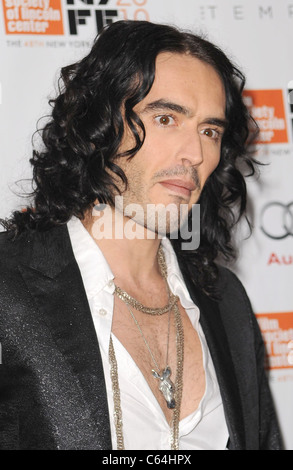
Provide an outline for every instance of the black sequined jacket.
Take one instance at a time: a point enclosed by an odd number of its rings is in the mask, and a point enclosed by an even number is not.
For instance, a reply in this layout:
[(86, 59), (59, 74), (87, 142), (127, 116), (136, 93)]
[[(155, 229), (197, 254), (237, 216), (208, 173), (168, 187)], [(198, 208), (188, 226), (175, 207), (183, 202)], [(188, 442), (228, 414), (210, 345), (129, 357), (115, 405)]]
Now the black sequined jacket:
[[(79, 270), (73, 254), (66, 225), (46, 232), (26, 232), (13, 242), (5, 233), (0, 233), (0, 340), (1, 344), (0, 387), (0, 450), (81, 450), (112, 449), (105, 383), (99, 347), (87, 299)], [(221, 301), (215, 302), (198, 291), (195, 278), (188, 271), (188, 266), (181, 266), (190, 295), (201, 310), (201, 322), (215, 366), (221, 392), (229, 434), (229, 449), (242, 450), (276, 450), (281, 448), (280, 434), (263, 366), (264, 352), (262, 339), (247, 297), (241, 283), (229, 270), (220, 268), (220, 281), (223, 294)]]

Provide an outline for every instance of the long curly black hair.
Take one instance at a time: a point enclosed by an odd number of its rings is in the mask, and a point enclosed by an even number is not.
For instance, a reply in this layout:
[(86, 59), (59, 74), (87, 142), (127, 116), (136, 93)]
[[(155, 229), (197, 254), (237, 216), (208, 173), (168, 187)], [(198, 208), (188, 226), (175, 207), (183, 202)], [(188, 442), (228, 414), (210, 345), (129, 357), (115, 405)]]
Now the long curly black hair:
[(196, 270), (198, 283), (207, 293), (212, 293), (217, 272), (215, 261), (219, 254), (228, 259), (235, 255), (231, 241), (231, 229), (243, 214), (246, 206), (246, 184), (237, 162), (244, 162), (248, 167), (250, 175), (254, 173), (254, 162), (248, 152), (249, 129), (253, 123), (242, 100), (242, 92), (245, 81), (243, 74), (236, 68), (222, 51), (204, 38), (170, 26), (141, 21), (119, 21), (104, 29), (97, 37), (89, 54), (77, 63), (64, 67), (61, 71), (58, 96), (50, 102), (52, 106), (51, 117), (41, 132), (43, 146), (41, 150), (35, 150), (30, 161), (33, 167), (33, 179), (34, 189), (31, 206), (24, 211), (15, 211), (10, 219), (1, 223), (16, 235), (28, 229), (45, 230), (66, 223), (73, 215), (82, 219), (97, 199), (102, 203), (113, 205), (115, 185), (109, 170), (120, 176), (127, 185), (126, 177), (116, 163), (125, 127), (125, 119), (135, 138), (135, 146), (123, 155), (127, 158), (133, 158), (144, 143), (145, 132), (143, 124), (134, 111), (134, 107), (149, 93), (155, 78), (155, 64), (158, 54), (168, 52), (192, 55), (210, 65), (217, 71), (223, 82), (226, 94), (226, 117), (228, 124), (223, 137), (220, 164), (207, 181), (200, 197), (201, 211), (201, 243), (191, 258), (189, 252), (180, 251), (180, 240), (171, 241), (179, 257), (189, 256)]

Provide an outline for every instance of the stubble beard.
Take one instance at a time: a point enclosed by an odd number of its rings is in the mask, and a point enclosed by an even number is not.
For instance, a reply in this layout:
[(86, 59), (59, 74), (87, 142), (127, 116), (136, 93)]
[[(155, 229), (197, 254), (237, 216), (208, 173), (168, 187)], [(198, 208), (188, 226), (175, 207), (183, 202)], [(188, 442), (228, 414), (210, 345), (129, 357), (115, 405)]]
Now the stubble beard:
[(119, 211), (126, 218), (131, 219), (138, 225), (143, 228), (148, 232), (152, 232), (156, 238), (159, 237), (169, 236), (178, 233), (181, 225), (186, 222), (189, 212), (187, 203), (180, 197), (175, 196), (173, 202), (166, 205), (162, 203), (156, 204), (149, 202), (151, 200), (147, 196), (142, 188), (136, 190), (132, 187), (121, 194), (122, 198), (118, 198), (114, 209)]
[[(191, 209), (189, 208), (186, 200), (179, 196), (173, 196), (173, 202), (166, 205), (162, 203), (155, 204), (150, 201), (147, 188), (141, 184), (143, 177), (139, 172), (127, 175), (128, 183), (128, 187), (120, 193), (122, 197), (115, 205), (115, 210), (117, 210), (127, 218), (132, 220), (141, 227), (153, 233), (156, 237), (171, 236), (179, 232), (181, 226), (186, 223)], [(195, 184), (200, 193), (200, 180), (196, 168), (186, 168), (179, 165), (177, 167), (158, 172), (153, 176), (150, 188), (154, 186), (159, 180), (165, 177), (170, 178), (176, 176), (186, 176), (188, 173), (190, 178)]]

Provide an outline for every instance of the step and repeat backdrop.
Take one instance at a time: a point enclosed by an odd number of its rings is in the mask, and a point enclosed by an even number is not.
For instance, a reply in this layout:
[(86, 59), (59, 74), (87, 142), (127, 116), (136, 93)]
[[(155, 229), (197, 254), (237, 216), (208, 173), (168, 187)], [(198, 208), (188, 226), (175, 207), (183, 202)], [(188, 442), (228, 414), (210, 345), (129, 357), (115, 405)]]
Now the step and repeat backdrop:
[(244, 223), (235, 235), (239, 252), (239, 259), (231, 268), (238, 274), (248, 292), (262, 331), (267, 350), (266, 365), (286, 448), (293, 450), (293, 139), (293, 59), (292, 54), (293, 32), (293, 1), (281, 0), (195, 0), (0, 0), (0, 163), (0, 217), (8, 217), (11, 211), (26, 205), (21, 193), (30, 189), (31, 168), (28, 161), (32, 150), (32, 136), (50, 111), (48, 100), (55, 96), (60, 68), (79, 59), (88, 51), (97, 32), (105, 25), (120, 19), (146, 20), (171, 24), (202, 34), (223, 48), (231, 59), (240, 67), (247, 77), (244, 99), (260, 128), (257, 146), (257, 158), (264, 164), (259, 177), (248, 180), (249, 203), (249, 215), (254, 227), (251, 237)]

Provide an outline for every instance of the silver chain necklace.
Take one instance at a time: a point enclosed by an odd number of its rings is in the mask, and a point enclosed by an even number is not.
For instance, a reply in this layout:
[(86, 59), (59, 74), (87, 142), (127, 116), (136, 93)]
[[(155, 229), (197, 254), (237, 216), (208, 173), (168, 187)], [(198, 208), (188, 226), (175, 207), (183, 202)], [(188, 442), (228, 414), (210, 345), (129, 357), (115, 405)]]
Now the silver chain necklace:
[[(165, 280), (168, 291), (168, 304), (162, 308), (152, 308), (146, 307), (117, 286), (115, 286), (115, 293), (121, 300), (125, 302), (130, 314), (136, 325), (149, 352), (156, 369), (152, 369), (152, 375), (159, 380), (159, 389), (165, 398), (168, 409), (173, 409), (173, 414), (171, 430), (171, 450), (179, 450), (179, 425), (183, 383), (184, 334), (178, 303), (179, 298), (170, 292), (167, 282), (167, 269), (162, 248), (160, 247), (158, 254), (158, 260), (162, 276)], [(166, 366), (161, 373), (156, 360), (137, 320), (130, 306), (144, 313), (151, 315), (161, 315), (169, 311), (168, 318), (167, 348), (166, 357)], [(123, 424), (118, 376), (118, 370), (116, 357), (111, 336), (110, 340), (109, 351), (110, 370), (112, 383), (114, 402), (114, 419), (116, 431), (117, 445), (118, 450), (124, 450), (123, 428)], [(168, 364), (169, 338), (170, 336), (170, 320), (172, 310), (174, 315), (176, 334), (176, 349), (177, 355), (176, 376), (175, 384), (170, 380), (171, 370)]]
[(160, 374), (160, 369), (148, 343), (146, 338), (134, 314), (130, 308), (128, 304), (126, 304), (131, 315), (136, 325), (147, 348), (149, 352), (156, 369), (152, 369), (152, 375), (157, 379), (159, 379), (159, 389), (163, 395), (166, 401), (167, 407), (171, 409), (175, 408), (175, 386), (170, 378), (171, 374), (171, 369), (168, 364), (169, 341), (170, 333), (170, 318), (171, 310), (169, 311), (168, 318), (167, 346), (166, 357), (166, 366)]

